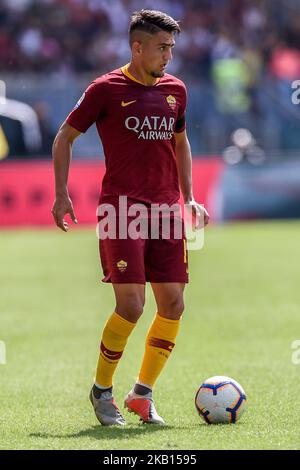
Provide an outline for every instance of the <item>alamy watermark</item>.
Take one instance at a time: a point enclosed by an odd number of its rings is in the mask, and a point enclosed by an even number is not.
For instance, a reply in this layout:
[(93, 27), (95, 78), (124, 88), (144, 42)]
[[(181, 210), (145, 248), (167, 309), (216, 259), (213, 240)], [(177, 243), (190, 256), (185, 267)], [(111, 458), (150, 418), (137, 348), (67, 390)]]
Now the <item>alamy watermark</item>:
[(297, 365), (299, 365), (300, 363), (300, 339), (297, 339), (292, 342), (291, 347), (294, 351), (292, 354), (291, 360), (292, 364)]
[(300, 80), (294, 80), (291, 85), (291, 88), (295, 90), (292, 94), (291, 96), (291, 100), (293, 104), (298, 105), (300, 102)]
[(6, 363), (6, 346), (4, 342), (0, 340), (0, 365), (5, 365)]
[(100, 240), (108, 239), (149, 239), (153, 240), (162, 239), (173, 239), (178, 240), (186, 238), (187, 242), (187, 246), (189, 250), (200, 250), (204, 244), (204, 225), (205, 211), (204, 207), (194, 202), (183, 205), (183, 210), (179, 203), (175, 203), (171, 205), (165, 204), (155, 204), (147, 205), (140, 203), (135, 203), (128, 206), (128, 201), (127, 196), (119, 196), (118, 207), (108, 203), (103, 203), (98, 206), (97, 211), (98, 222), (96, 231), (97, 235)]

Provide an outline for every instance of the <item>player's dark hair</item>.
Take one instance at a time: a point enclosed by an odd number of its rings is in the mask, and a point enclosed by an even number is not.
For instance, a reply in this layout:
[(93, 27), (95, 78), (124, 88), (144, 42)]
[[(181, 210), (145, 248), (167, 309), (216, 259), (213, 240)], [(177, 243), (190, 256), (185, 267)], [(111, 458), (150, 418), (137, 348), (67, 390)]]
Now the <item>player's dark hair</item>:
[(129, 41), (132, 46), (132, 33), (135, 31), (142, 31), (153, 35), (163, 30), (170, 33), (175, 33), (179, 34), (181, 30), (178, 22), (168, 15), (162, 12), (154, 10), (148, 10), (142, 9), (142, 10), (134, 12), (131, 18), (129, 29)]

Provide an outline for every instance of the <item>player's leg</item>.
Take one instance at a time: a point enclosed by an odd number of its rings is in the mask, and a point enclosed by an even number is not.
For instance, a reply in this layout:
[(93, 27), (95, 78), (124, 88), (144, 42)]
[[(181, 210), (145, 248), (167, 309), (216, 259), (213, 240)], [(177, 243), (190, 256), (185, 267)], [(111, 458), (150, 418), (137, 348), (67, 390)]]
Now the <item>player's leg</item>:
[[(144, 356), (137, 382), (125, 400), (126, 407), (139, 415), (144, 422), (164, 424), (163, 419), (158, 416), (153, 403), (152, 394), (153, 387), (168, 359), (174, 346), (180, 323), (180, 319), (184, 308), (183, 299), (184, 286), (188, 281), (188, 260), (185, 237), (183, 230), (181, 238), (176, 239), (172, 230), (169, 239), (163, 238), (150, 240), (145, 257), (145, 265), (146, 279), (151, 282), (157, 305), (157, 313), (147, 335)], [(178, 220), (183, 225), (183, 221)]]
[(113, 383), (113, 376), (125, 348), (128, 339), (143, 311), (145, 299), (145, 285), (141, 284), (113, 284), (116, 302), (115, 310), (107, 321), (103, 331), (100, 346), (100, 351), (97, 366), (95, 381), (90, 397), (92, 403), (97, 417), (101, 424), (108, 425), (116, 424), (123, 425), (125, 421), (113, 399), (112, 393)]
[(113, 375), (125, 348), (128, 338), (135, 326), (143, 310), (145, 299), (145, 285), (141, 284), (113, 284), (116, 302), (115, 310), (106, 323), (102, 335), (100, 347), (100, 353), (97, 367), (95, 383), (99, 388), (108, 388), (112, 387)]
[(127, 239), (104, 239), (99, 242), (100, 255), (104, 276), (104, 282), (112, 282), (114, 290), (116, 303), (114, 311), (107, 321), (103, 331), (100, 343), (100, 348), (95, 380), (90, 397), (98, 420), (103, 424), (124, 424), (125, 421), (113, 400), (112, 389), (114, 372), (121, 358), (128, 339), (137, 321), (143, 310), (145, 296), (144, 241)]
[(156, 381), (163, 369), (174, 347), (180, 324), (180, 319), (184, 309), (183, 294), (185, 283), (151, 283), (157, 306), (157, 313), (147, 335), (144, 356), (138, 378), (136, 383), (132, 390), (125, 399), (125, 405), (129, 410), (138, 414), (144, 422), (160, 424), (164, 424), (164, 420), (157, 414), (152, 397), (152, 390)]
[(151, 283), (157, 306), (157, 313), (149, 330), (146, 340), (145, 353), (140, 372), (138, 378), (138, 382), (144, 384), (151, 390), (167, 361), (175, 345), (176, 338), (180, 327), (180, 321), (184, 308), (183, 294), (185, 285), (184, 283)]

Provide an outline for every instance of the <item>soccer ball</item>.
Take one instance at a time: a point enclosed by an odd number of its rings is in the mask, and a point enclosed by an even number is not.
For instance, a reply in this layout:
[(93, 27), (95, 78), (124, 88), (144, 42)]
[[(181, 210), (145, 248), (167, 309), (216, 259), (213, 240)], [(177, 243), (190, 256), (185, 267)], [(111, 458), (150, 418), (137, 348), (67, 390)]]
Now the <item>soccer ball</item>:
[(201, 385), (196, 394), (195, 399), (195, 405), (199, 414), (208, 424), (227, 423), (235, 423), (239, 419), (245, 410), (246, 396), (244, 391), (240, 384), (231, 378), (224, 376), (215, 376), (208, 379)]

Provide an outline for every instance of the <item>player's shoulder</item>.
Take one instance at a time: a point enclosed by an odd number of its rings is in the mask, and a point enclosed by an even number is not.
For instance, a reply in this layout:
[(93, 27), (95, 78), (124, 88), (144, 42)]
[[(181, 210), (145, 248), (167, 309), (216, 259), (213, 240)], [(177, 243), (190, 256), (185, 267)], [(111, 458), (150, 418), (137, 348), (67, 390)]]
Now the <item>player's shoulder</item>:
[(175, 76), (168, 73), (165, 73), (163, 79), (161, 80), (161, 84), (164, 85), (171, 85), (179, 88), (183, 90), (184, 91), (186, 91), (186, 86), (184, 82), (179, 78)]
[(117, 83), (123, 80), (123, 74), (120, 68), (119, 68), (112, 71), (106, 73), (94, 79), (92, 83), (97, 86), (102, 86), (106, 84), (111, 85), (109, 84)]

